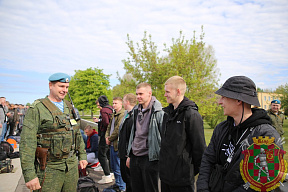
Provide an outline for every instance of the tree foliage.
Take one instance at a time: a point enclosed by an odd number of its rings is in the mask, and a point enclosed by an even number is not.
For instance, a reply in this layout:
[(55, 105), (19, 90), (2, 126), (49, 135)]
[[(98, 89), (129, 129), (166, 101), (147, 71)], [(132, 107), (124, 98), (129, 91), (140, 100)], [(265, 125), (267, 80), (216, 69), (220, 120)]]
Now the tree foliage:
[(110, 89), (110, 84), (109, 79), (110, 75), (104, 74), (102, 69), (94, 68), (95, 69), (89, 68), (85, 70), (75, 70), (75, 75), (71, 77), (71, 80), (69, 86), (69, 92), (73, 100), (75, 106), (80, 110), (84, 110), (91, 109), (92, 111), (96, 111), (96, 106), (95, 102), (98, 98), (98, 97), (102, 95), (106, 95), (108, 98), (110, 102), (112, 98), (112, 94)]
[(135, 90), (137, 83), (135, 79), (131, 74), (123, 74), (125, 75), (121, 78), (119, 75), (119, 73), (117, 73), (117, 76), (120, 83), (113, 87), (112, 94), (113, 92), (113, 97), (114, 97), (118, 96), (123, 98), (124, 95), (128, 93), (135, 93)]
[[(161, 102), (163, 106), (167, 105), (164, 95), (164, 82), (170, 77), (176, 75), (183, 77), (185, 79), (187, 86), (186, 96), (190, 99), (196, 102), (199, 107), (199, 111), (202, 116), (210, 116), (212, 119), (211, 107), (217, 107), (219, 109), (217, 105), (215, 106), (216, 96), (214, 93), (218, 85), (218, 78), (219, 74), (217, 68), (217, 61), (214, 55), (214, 51), (212, 46), (207, 46), (203, 40), (204, 36), (203, 27), (199, 39), (196, 38), (195, 31), (192, 39), (187, 40), (181, 30), (178, 38), (172, 40), (172, 45), (168, 47), (166, 43), (162, 54), (157, 50), (157, 46), (152, 40), (152, 36), (144, 32), (144, 36), (140, 43), (134, 43), (127, 34), (128, 41), (126, 43), (129, 49), (128, 53), (129, 57), (126, 59), (122, 60), (126, 73), (131, 74), (135, 80), (135, 83), (146, 82), (152, 84), (153, 95)], [(135, 91), (135, 87), (133, 83), (133, 87)], [(118, 86), (122, 86), (122, 83)]]
[(278, 87), (277, 88), (275, 92), (279, 94), (282, 94), (281, 98), (280, 96), (281, 102), (281, 106), (284, 110), (285, 115), (288, 115), (288, 83), (284, 84), (286, 85), (281, 85)]
[(223, 108), (220, 106), (219, 106), (217, 101), (216, 101), (212, 103), (208, 109), (207, 107), (206, 116), (205, 115), (204, 119), (210, 127), (214, 129), (218, 123), (222, 122), (226, 117), (224, 115)]
[(257, 87), (257, 92), (264, 92), (263, 89), (262, 89), (259, 87)]

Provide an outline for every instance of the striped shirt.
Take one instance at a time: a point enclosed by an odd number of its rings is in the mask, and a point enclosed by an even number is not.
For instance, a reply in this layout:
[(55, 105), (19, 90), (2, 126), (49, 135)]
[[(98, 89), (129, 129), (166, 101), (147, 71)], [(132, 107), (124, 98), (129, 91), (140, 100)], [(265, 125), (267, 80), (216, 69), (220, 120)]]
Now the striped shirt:
[(60, 102), (55, 102), (51, 101), (54, 105), (55, 103), (55, 107), (56, 106), (61, 110), (59, 111), (64, 112), (64, 104), (63, 100)]

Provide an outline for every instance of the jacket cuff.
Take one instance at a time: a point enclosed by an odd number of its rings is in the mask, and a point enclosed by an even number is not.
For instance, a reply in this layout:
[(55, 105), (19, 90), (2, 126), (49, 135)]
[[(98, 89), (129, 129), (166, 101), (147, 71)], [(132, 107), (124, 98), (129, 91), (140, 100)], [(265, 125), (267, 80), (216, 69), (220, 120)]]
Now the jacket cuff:
[(24, 175), (23, 173), (25, 182), (26, 183), (36, 178), (37, 176), (37, 174), (35, 172), (31, 171), (27, 171)]
[(87, 154), (86, 153), (84, 154), (80, 154), (79, 157), (79, 161), (83, 160), (87, 160)]

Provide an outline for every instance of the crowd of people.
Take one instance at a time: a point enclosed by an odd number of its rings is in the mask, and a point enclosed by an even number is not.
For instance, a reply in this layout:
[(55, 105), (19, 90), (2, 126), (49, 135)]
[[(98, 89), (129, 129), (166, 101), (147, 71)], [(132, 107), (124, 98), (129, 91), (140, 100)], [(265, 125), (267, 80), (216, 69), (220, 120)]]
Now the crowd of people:
[[(99, 118), (94, 118), (93, 122), (98, 123), (98, 132), (89, 125), (84, 128), (85, 135), (81, 134), (79, 123), (75, 118), (71, 104), (63, 99), (68, 91), (70, 77), (63, 73), (57, 73), (49, 76), (49, 85), (50, 93), (46, 98), (37, 100), (33, 103), (26, 114), (21, 135), (20, 154), (22, 169), (26, 185), (30, 190), (55, 191), (76, 191), (78, 175), (78, 163), (82, 170), (88, 165), (96, 171), (103, 171), (104, 175), (97, 183), (102, 184), (112, 183), (115, 177), (115, 184), (110, 187), (119, 192), (168, 192), (215, 191), (254, 191), (256, 188), (247, 187), (241, 174), (239, 165), (244, 156), (242, 151), (252, 144), (254, 139), (260, 136), (273, 138), (282, 149), (282, 143), (278, 142), (283, 134), (283, 119), (280, 110), (281, 104), (279, 100), (271, 102), (271, 109), (268, 113), (264, 109), (256, 108), (260, 106), (257, 96), (256, 85), (252, 80), (244, 76), (235, 76), (228, 79), (216, 93), (221, 97), (218, 102), (222, 107), (227, 119), (215, 127), (210, 143), (206, 146), (203, 123), (203, 119), (199, 113), (197, 104), (185, 96), (186, 86), (185, 80), (178, 76), (171, 77), (164, 83), (165, 89), (163, 93), (167, 101), (167, 107), (163, 108), (161, 104), (152, 93), (151, 85), (147, 83), (139, 83), (136, 88), (136, 94), (128, 93), (123, 98), (114, 96), (111, 107), (105, 95), (100, 96), (95, 103), (100, 110)], [(36, 148), (49, 149), (50, 155), (43, 169), (40, 162), (30, 160), (40, 158), (35, 152)], [(275, 118), (279, 118), (276, 127)], [(273, 104), (280, 104), (276, 107), (272, 107)], [(199, 174), (197, 181), (194, 177)], [(276, 117), (270, 117), (271, 113)]]
[(4, 141), (8, 139), (9, 137), (17, 135), (18, 136), (20, 135), (22, 128), (23, 122), (25, 115), (26, 112), (29, 107), (30, 106), (25, 106), (22, 104), (13, 104), (8, 101), (7, 101), (5, 97), (0, 97), (0, 134), (1, 136), (0, 141)]

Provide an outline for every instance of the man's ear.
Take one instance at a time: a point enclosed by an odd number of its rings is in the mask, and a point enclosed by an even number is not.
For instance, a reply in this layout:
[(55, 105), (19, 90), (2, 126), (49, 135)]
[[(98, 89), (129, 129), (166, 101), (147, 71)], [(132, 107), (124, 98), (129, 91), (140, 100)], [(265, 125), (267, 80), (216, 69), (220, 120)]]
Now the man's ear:
[(49, 88), (50, 90), (52, 86), (52, 82), (49, 82)]
[(176, 89), (177, 93), (177, 96), (180, 96), (181, 94), (181, 92), (179, 88)]

